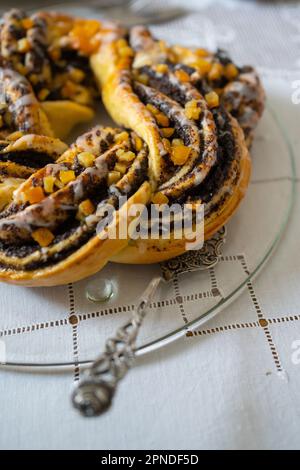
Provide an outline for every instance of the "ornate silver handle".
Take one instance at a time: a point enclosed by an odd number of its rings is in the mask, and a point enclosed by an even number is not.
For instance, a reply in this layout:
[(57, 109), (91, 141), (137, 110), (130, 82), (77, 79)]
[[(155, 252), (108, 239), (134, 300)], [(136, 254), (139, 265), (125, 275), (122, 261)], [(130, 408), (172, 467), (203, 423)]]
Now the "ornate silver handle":
[(72, 395), (72, 402), (74, 407), (85, 417), (92, 417), (101, 415), (109, 409), (116, 391), (119, 381), (123, 378), (134, 363), (136, 342), (137, 337), (144, 318), (147, 312), (147, 308), (158, 286), (163, 277), (155, 277), (150, 283), (142, 295), (136, 309), (135, 309), (131, 318), (127, 323), (117, 330), (115, 335), (106, 341), (104, 352), (99, 356), (85, 373), (84, 377), (77, 386)]

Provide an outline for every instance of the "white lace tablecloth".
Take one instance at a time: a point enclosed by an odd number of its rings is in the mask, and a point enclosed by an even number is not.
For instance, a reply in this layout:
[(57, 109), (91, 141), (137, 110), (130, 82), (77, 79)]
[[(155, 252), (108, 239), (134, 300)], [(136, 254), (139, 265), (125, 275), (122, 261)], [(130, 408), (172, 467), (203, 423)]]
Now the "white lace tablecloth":
[[(79, 377), (81, 372), (75, 361), (72, 373), (11, 370), (7, 368), (0, 369), (0, 395), (1, 407), (0, 448), (69, 449), (241, 449), (245, 448), (274, 449), (300, 449), (300, 259), (299, 255), (300, 221), (299, 217), (300, 201), (298, 193), (292, 218), (285, 236), (276, 252), (261, 274), (227, 310), (199, 330), (197, 335), (187, 337), (163, 349), (141, 358), (120, 389), (113, 409), (100, 419), (83, 420), (70, 407), (69, 396), (72, 385)], [(188, 2), (165, 0), (152, 0), (153, 9), (171, 4), (188, 5), (194, 12), (172, 23), (152, 27), (156, 34), (171, 41), (191, 45), (197, 44), (213, 49), (220, 47), (227, 48), (237, 62), (254, 64), (262, 74), (267, 91), (272, 89), (272, 104), (288, 129), (297, 160), (297, 189), (299, 189), (300, 117), (300, 106), (292, 97), (300, 77), (300, 5), (296, 2), (263, 2), (228, 0), (224, 1), (196, 0)], [(18, 315), (16, 323), (22, 324), (22, 309), (37, 309), (30, 294), (2, 290), (1, 315)], [(66, 342), (66, 350), (72, 342), (70, 326), (62, 321), (54, 341)], [(53, 298), (48, 295), (42, 306), (51, 319), (57, 306), (55, 296), (61, 296), (59, 288)], [(23, 331), (36, 341), (34, 331)], [(5, 333), (0, 330), (0, 343), (5, 340)], [(6, 4), (11, 7), (13, 2), (1, 2), (1, 9)], [(264, 321), (260, 321), (258, 312), (262, 312)]]

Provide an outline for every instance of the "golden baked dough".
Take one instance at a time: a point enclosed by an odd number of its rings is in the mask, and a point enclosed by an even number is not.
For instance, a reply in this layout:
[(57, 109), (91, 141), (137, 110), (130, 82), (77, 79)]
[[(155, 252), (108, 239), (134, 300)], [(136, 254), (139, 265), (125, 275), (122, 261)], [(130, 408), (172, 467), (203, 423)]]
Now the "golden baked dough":
[[(154, 59), (152, 39), (144, 34), (141, 41), (144, 47), (141, 52), (141, 44), (137, 44), (136, 32), (134, 30), (132, 42), (137, 48), (136, 62), (140, 67), (133, 73), (137, 81), (132, 82), (131, 69), (131, 54), (124, 62), (124, 55), (119, 53), (120, 41), (102, 44), (98, 54), (91, 57), (91, 65), (101, 87), (104, 104), (117, 123), (134, 130), (149, 146), (149, 171), (150, 179), (153, 183), (152, 188), (167, 198), (167, 202), (201, 202), (201, 198), (194, 189), (205, 185), (205, 181), (210, 178), (210, 174), (218, 171), (218, 148), (222, 146), (222, 134), (231, 133), (231, 147), (226, 159), (231, 160), (220, 188), (215, 188), (210, 199), (206, 201), (205, 222), (205, 240), (211, 236), (226, 223), (238, 206), (246, 191), (249, 181), (251, 164), (243, 133), (236, 120), (218, 106), (211, 110), (208, 104), (194, 84), (195, 76), (191, 78), (189, 74), (181, 68), (164, 63), (158, 65)], [(113, 261), (125, 263), (153, 263), (168, 259), (185, 252), (186, 239), (176, 240), (172, 236), (170, 240), (161, 239), (133, 240), (124, 250), (113, 257)], [(189, 149), (188, 159), (181, 165), (174, 165), (168, 151), (162, 143), (167, 139), (161, 138), (165, 129), (172, 129), (175, 133), (171, 136), (183, 139), (183, 149)], [(167, 127), (160, 126), (156, 119), (160, 112), (168, 122)], [(146, 63), (149, 56), (154, 65)], [(159, 61), (163, 60), (162, 53), (159, 53)], [(193, 106), (196, 118), (192, 117)], [(138, 28), (139, 35), (144, 30)], [(146, 80), (147, 86), (140, 82)], [(122, 41), (120, 47), (126, 47)], [(116, 101), (122, 105), (115, 106)], [(139, 54), (143, 60), (139, 61)]]
[(53, 132), (49, 123), (46, 115), (37, 99), (29, 82), (21, 75), (15, 71), (8, 68), (0, 68), (0, 101), (1, 105), (0, 114), (0, 137), (5, 137), (14, 130), (26, 133), (32, 133), (49, 136), (53, 136)]
[[(46, 165), (27, 180), (14, 192), (13, 200), (0, 219), (0, 265), (0, 280), (25, 285), (56, 285), (78, 280), (96, 272), (107, 262), (112, 255), (126, 246), (129, 238), (103, 239), (99, 235), (105, 230), (97, 231), (104, 215), (99, 209), (108, 203), (116, 209), (114, 219), (107, 225), (107, 231), (122, 223), (132, 204), (148, 204), (151, 195), (150, 184), (146, 181), (147, 175), (148, 151), (146, 147), (136, 150), (133, 143), (134, 135), (129, 136), (130, 140), (118, 142), (119, 135), (124, 133), (117, 129), (97, 127), (82, 136), (53, 164)], [(125, 168), (123, 176), (117, 169), (127, 156), (134, 157), (133, 163)], [(110, 184), (110, 178), (118, 173), (113, 185)], [(128, 225), (134, 218), (128, 214), (128, 220), (124, 222)], [(125, 194), (127, 199), (123, 200)]]
[[(204, 239), (206, 240), (210, 238), (221, 228), (226, 224), (238, 207), (241, 201), (245, 197), (251, 174), (251, 162), (249, 153), (244, 143), (244, 135), (234, 119), (235, 118), (231, 118), (235, 140), (234, 157), (229, 175), (220, 191), (216, 193), (210, 203), (211, 207), (205, 212)], [(148, 264), (157, 263), (178, 256), (186, 251), (186, 239), (174, 239), (166, 240), (161, 238), (158, 240), (134, 240), (120, 252), (110, 259), (115, 262), (129, 264)], [(226, 186), (226, 191), (222, 190)]]
[(54, 137), (53, 131), (45, 113), (36, 97), (30, 84), (23, 76), (13, 70), (6, 68), (0, 68), (0, 191), (0, 210), (3, 210), (10, 201), (14, 190), (28, 177), (41, 167), (58, 157), (66, 149), (66, 145)]
[(63, 100), (57, 101), (46, 101), (40, 104), (45, 112), (49, 120), (51, 126), (56, 137), (62, 140), (67, 139), (74, 127), (75, 127), (79, 124), (87, 123), (91, 121), (95, 114), (92, 108), (71, 101)]
[(24, 181), (25, 180), (21, 178), (9, 177), (2, 178), (4, 177), (0, 178), (0, 211), (4, 210), (6, 206), (10, 203), (13, 195), (13, 193)]
[[(89, 55), (98, 48), (101, 39), (115, 31), (121, 31), (118, 26), (107, 22), (103, 24), (96, 20), (89, 20), (72, 17), (64, 14), (53, 12), (38, 12), (30, 16), (18, 9), (13, 9), (3, 15), (3, 24), (0, 30), (0, 57), (2, 66), (13, 70), (21, 74), (32, 87), (37, 98), (41, 103), (45, 103), (43, 108), (51, 124), (55, 126), (56, 136), (63, 139), (71, 129), (77, 125), (93, 118), (94, 114), (93, 108), (95, 101), (99, 94), (92, 74), (89, 69)], [(64, 125), (65, 129), (61, 130), (57, 121), (57, 116), (61, 120), (65, 118)], [(37, 133), (44, 133), (37, 129)], [(62, 114), (58, 113), (61, 108)]]

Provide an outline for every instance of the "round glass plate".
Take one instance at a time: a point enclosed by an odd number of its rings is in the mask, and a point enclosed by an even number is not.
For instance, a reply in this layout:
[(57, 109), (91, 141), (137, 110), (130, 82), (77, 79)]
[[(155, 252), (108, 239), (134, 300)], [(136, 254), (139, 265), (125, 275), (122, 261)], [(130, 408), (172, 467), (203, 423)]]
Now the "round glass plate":
[[(253, 169), (251, 182), (246, 196), (239, 210), (227, 226), (227, 235), (220, 261), (213, 269), (185, 274), (167, 284), (162, 284), (151, 305), (138, 340), (137, 354), (142, 355), (161, 347), (185, 335), (191, 335), (192, 330), (201, 326), (221, 311), (240, 294), (249, 280), (254, 277), (269, 258), (287, 225), (293, 202), (295, 175), (293, 154), (286, 134), (273, 111), (268, 108), (257, 130), (252, 150)], [(161, 271), (158, 265), (138, 266), (119, 265), (110, 263), (99, 274), (75, 284), (53, 288), (27, 289), (4, 284), (0, 285), (0, 297), (9, 297), (10, 310), (0, 315), (0, 343), (3, 359), (7, 365), (50, 367), (82, 364), (93, 360), (101, 351), (105, 341), (130, 315), (140, 295), (153, 277)], [(106, 302), (93, 302), (98, 283), (109, 292)], [(92, 281), (92, 294), (86, 294)]]

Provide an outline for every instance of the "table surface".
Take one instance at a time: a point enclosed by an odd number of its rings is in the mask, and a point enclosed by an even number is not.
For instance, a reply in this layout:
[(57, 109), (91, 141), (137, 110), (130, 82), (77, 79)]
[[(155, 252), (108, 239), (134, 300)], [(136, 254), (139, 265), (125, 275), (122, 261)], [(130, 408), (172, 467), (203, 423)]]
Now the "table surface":
[[(236, 301), (215, 320), (204, 325), (197, 335), (185, 338), (138, 360), (136, 366), (121, 386), (113, 409), (100, 419), (84, 420), (73, 411), (69, 402), (70, 391), (81, 372), (77, 367), (71, 372), (42, 372), (20, 371), (4, 368), (0, 371), (1, 428), (0, 435), (0, 448), (69, 449), (230, 449), (256, 448), (261, 449), (300, 449), (300, 267), (299, 248), (300, 228), (299, 214), (300, 202), (298, 192), (290, 224), (275, 254), (261, 274)], [(272, 89), (271, 103), (287, 127), (296, 157), (296, 185), (298, 191), (300, 178), (299, 167), (300, 138), (299, 127), (300, 105), (291, 97), (300, 83), (300, 63), (298, 54), (300, 37), (300, 7), (297, 2), (277, 4), (258, 2), (194, 0), (188, 3), (194, 11), (172, 24), (152, 27), (156, 34), (171, 40), (176, 30), (176, 42), (197, 43), (209, 48), (222, 47), (228, 49), (238, 62), (248, 62), (257, 66), (263, 78), (267, 92)], [(257, 316), (257, 304), (266, 322), (253, 328), (247, 320)], [(163, 5), (187, 3), (173, 0), (165, 0)], [(152, 0), (153, 9), (162, 5), (160, 1)], [(5, 3), (11, 7), (12, 2), (1, 2), (1, 9)]]

